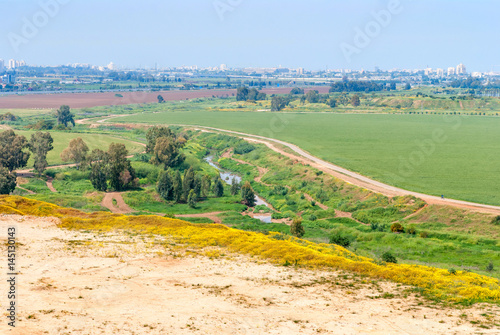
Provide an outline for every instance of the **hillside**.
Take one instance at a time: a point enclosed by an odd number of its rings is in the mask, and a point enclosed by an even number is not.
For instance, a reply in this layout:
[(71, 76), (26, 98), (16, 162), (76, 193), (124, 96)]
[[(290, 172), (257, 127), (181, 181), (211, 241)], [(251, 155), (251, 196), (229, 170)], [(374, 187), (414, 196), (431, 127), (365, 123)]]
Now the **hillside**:
[[(498, 325), (499, 305), (482, 304), (471, 307), (450, 307), (432, 302), (420, 294), (425, 291), (364, 275), (359, 271), (344, 271), (339, 269), (361, 259), (341, 248), (327, 257), (337, 257), (337, 266), (306, 265), (319, 261), (318, 254), (306, 250), (319, 250), (321, 246), (300, 242), (273, 240), (260, 234), (236, 231), (217, 225), (194, 225), (178, 220), (143, 217), (134, 218), (102, 213), (88, 214), (43, 203), (36, 203), (17, 197), (3, 197), (1, 211), (14, 213), (13, 204), (23, 213), (42, 215), (38, 217), (4, 214), (0, 218), (2, 232), (9, 226), (16, 226), (19, 232), (17, 265), (19, 269), (19, 322), (15, 334), (86, 334), (90, 333), (151, 334), (191, 334), (195, 333), (258, 334), (322, 333), (329, 334), (420, 334), (426, 331), (433, 334), (494, 334)], [(287, 253), (280, 255), (281, 246), (292, 252), (302, 251), (294, 265), (282, 266)], [(459, 272), (451, 288), (469, 276)], [(439, 282), (443, 275), (436, 270), (433, 277)], [(476, 275), (474, 283), (487, 278)], [(468, 291), (477, 290), (471, 281)], [(4, 332), (8, 329), (3, 322), (0, 331)], [(498, 287), (490, 293), (498, 294)], [(4, 240), (2, 252), (7, 248)], [(387, 272), (393, 267), (385, 265)]]

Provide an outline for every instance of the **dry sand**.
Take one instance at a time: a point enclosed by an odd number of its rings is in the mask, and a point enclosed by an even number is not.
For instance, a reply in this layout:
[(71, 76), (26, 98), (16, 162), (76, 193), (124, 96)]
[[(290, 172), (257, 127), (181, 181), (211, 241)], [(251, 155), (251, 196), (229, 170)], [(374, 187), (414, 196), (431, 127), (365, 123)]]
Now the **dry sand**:
[[(430, 307), (430, 303), (420, 298), (401, 296), (402, 287), (386, 282), (376, 282), (342, 273), (308, 270), (271, 265), (253, 258), (235, 255), (216, 255), (225, 251), (190, 249), (170, 243), (161, 237), (143, 237), (132, 234), (101, 234), (63, 230), (57, 227), (57, 219), (2, 215), (0, 219), (1, 243), (2, 247), (0, 291), (2, 310), (6, 305), (6, 234), (8, 225), (16, 225), (18, 233), (19, 251), (17, 256), (18, 278), (18, 325), (14, 330), (7, 326), (6, 311), (0, 323), (0, 334), (255, 334), (500, 334), (498, 329), (482, 329), (470, 322), (478, 321), (491, 327), (491, 322), (479, 314), (499, 315), (498, 306), (485, 305), (463, 310)], [(378, 298), (385, 293), (397, 295), (391, 299)]]

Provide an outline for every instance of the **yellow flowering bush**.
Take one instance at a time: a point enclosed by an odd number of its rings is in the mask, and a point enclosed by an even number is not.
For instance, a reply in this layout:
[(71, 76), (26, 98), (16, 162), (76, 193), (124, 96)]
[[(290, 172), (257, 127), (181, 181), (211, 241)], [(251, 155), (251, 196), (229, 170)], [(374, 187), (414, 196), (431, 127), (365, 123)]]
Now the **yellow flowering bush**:
[[(230, 251), (262, 258), (276, 264), (295, 264), (309, 268), (340, 269), (422, 288), (426, 294), (435, 298), (458, 302), (500, 302), (500, 280), (473, 273), (461, 271), (452, 274), (447, 270), (418, 265), (398, 264), (380, 264), (369, 258), (359, 256), (337, 245), (318, 244), (292, 237), (284, 237), (277, 233), (263, 234), (242, 231), (215, 224), (193, 224), (180, 220), (155, 216), (128, 216), (99, 212), (90, 214), (71, 209), (67, 209), (46, 203), (15, 196), (0, 196), (0, 213), (59, 217), (63, 228), (107, 231), (114, 230), (132, 231), (147, 234), (163, 235), (173, 242), (201, 247), (215, 246), (225, 248)], [(219, 252), (208, 252), (207, 256), (216, 257)]]

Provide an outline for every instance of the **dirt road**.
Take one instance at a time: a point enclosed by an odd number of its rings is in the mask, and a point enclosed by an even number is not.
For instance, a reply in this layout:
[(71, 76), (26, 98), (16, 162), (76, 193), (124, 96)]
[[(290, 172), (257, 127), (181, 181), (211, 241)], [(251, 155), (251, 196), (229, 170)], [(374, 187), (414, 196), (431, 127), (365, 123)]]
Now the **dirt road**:
[[(120, 192), (112, 192), (110, 193), (106, 193), (102, 201), (101, 205), (104, 207), (109, 209), (112, 213), (121, 214), (129, 214), (135, 211), (127, 205), (124, 200)], [(117, 201), (116, 202), (116, 207), (115, 205), (113, 200)]]
[[(467, 209), (490, 214), (500, 215), (500, 207), (452, 199), (443, 199), (438, 197), (410, 191), (379, 182), (328, 162), (322, 160), (314, 156), (295, 145), (283, 141), (260, 136), (210, 127), (186, 125), (180, 125), (206, 131), (228, 133), (252, 142), (264, 144), (269, 148), (283, 155), (310, 165), (348, 183), (391, 197), (397, 196), (412, 195), (425, 201), (429, 204), (446, 205), (464, 209)], [(290, 149), (299, 155), (291, 154), (276, 146), (275, 144), (281, 145)]]

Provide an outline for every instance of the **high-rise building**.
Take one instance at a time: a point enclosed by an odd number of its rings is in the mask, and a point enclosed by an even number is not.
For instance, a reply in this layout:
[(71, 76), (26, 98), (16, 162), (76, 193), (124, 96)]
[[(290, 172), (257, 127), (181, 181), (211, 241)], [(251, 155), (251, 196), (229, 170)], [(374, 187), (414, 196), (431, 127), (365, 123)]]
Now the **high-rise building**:
[(4, 71), (4, 60), (2, 59), (0, 59), (0, 72)]
[(453, 67), (449, 67), (447, 71), (448, 76), (456, 75), (455, 74), (455, 68)]
[(11, 69), (14, 69), (16, 66), (16, 61), (14, 59), (10, 59), (9, 62), (9, 66), (7, 66)]
[(427, 76), (433, 73), (433, 72), (432, 68), (426, 68), (424, 71), (425, 75), (427, 75)]
[(112, 71), (115, 70), (115, 64), (112, 62), (108, 64), (107, 68)]
[(456, 69), (456, 73), (457, 75), (461, 75), (466, 74), (466, 68), (464, 64), (459, 64)]
[(227, 69), (227, 65), (225, 64), (221, 64), (220, 69), (222, 71), (226, 71)]
[(299, 75), (303, 75), (304, 73), (304, 69), (302, 68), (298, 68), (297, 71), (298, 76)]
[(439, 77), (443, 77), (444, 75), (444, 70), (440, 68), (439, 67), (436, 71), (437, 76)]

